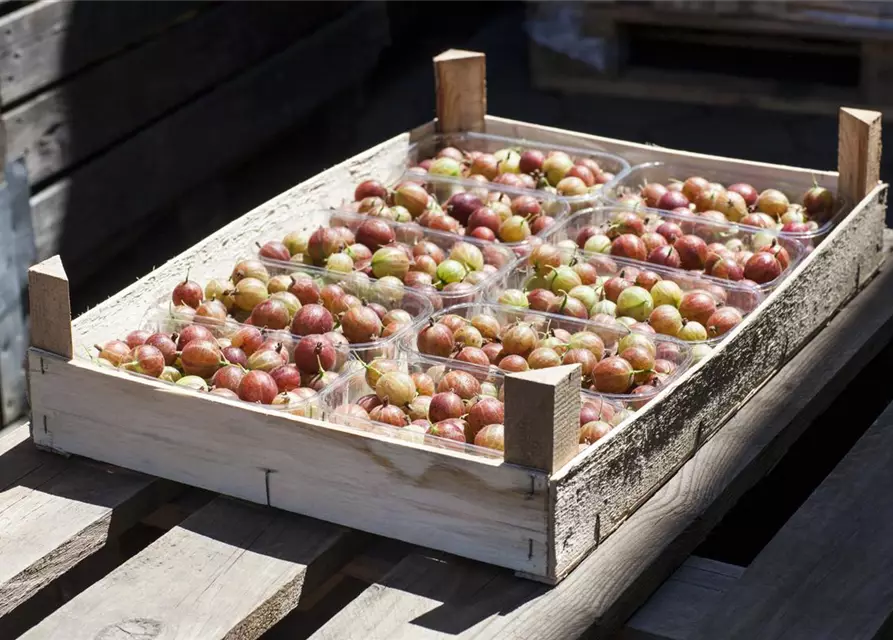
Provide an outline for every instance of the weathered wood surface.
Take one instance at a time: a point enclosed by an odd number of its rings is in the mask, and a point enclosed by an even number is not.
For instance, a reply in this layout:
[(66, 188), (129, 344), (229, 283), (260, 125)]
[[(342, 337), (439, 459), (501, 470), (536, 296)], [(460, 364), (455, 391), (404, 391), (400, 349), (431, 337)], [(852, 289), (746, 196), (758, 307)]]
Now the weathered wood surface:
[[(3, 118), (11, 157), (24, 156), (32, 184), (42, 182), (77, 162), (117, 142), (154, 120), (285, 48), (316, 26), (326, 14), (335, 15), (335, 10), (287, 3), (218, 3), (171, 27), (150, 41), (121, 53), (5, 112)], [(87, 24), (81, 26), (81, 36), (88, 40), (93, 36)], [(111, 11), (122, 11), (113, 5)]]
[(484, 54), (476, 52), (459, 50), (450, 50), (434, 57), (434, 63), (436, 87), (436, 107), (439, 131), (443, 133), (451, 133), (463, 131), (482, 131), (487, 110), (486, 75), (486, 62)]
[[(382, 4), (364, 3), (258, 66), (209, 92), (202, 100), (194, 101), (40, 192), (31, 200), (38, 260), (61, 251), (73, 280), (82, 278), (116, 247), (107, 238), (116, 237), (118, 246), (144, 217), (190, 188), (257, 150), (282, 131), (349, 84), (360, 81), (387, 42), (387, 24)], [(104, 235), (98, 239), (93, 232), (97, 214), (103, 216)], [(308, 64), (308, 60), (325, 60), (325, 64)], [(310, 94), (304, 89), (311, 84), (315, 90)], [(302, 82), (290, 81), (299, 74)], [(152, 194), (141, 198), (134, 194)]]
[(573, 458), (579, 450), (579, 429), (581, 370), (579, 364), (562, 366), (507, 375), (505, 379), (505, 462), (541, 470), (549, 474), (558, 470)]
[(53, 587), (65, 574), (101, 551), (111, 541), (170, 496), (173, 489), (170, 483), (129, 471), (83, 461), (76, 461), (37, 451), (30, 439), (27, 424), (0, 433), (0, 637), (13, 637), (34, 615), (40, 601), (49, 598)]
[(878, 183), (880, 176), (881, 150), (881, 127), (882, 117), (880, 112), (841, 108), (839, 118), (838, 169), (840, 174), (839, 181), (839, 193), (851, 202), (859, 202)]
[(122, 637), (195, 639), (255, 639), (297, 606), (304, 589), (311, 590), (335, 572), (350, 554), (350, 532), (330, 524), (218, 497), (30, 630), (23, 638), (65, 638), (69, 640)]
[(71, 308), (69, 296), (69, 281), (59, 256), (55, 256), (32, 267), (28, 271), (30, 314), (32, 318), (31, 329), (31, 346), (70, 358), (73, 354), (73, 342), (71, 324)]
[[(818, 415), (822, 413), (858, 373), (893, 337), (893, 310), (888, 303), (893, 293), (893, 264), (885, 263), (877, 277), (764, 387), (653, 496), (560, 584), (552, 589), (514, 578), (506, 571), (449, 557), (410, 556), (378, 585), (374, 585), (325, 625), (313, 639), (456, 638), (536, 638), (540, 640), (562, 640), (581, 636), (611, 639), (623, 624), (667, 578), (748, 489), (766, 474)], [(456, 588), (474, 579), (471, 587)]]
[(742, 567), (699, 557), (693, 556), (686, 560), (648, 600), (627, 623), (617, 640), (687, 640), (697, 624), (712, 612), (722, 597), (736, 582), (745, 571)]
[(886, 205), (886, 186), (879, 186), (824, 240), (765, 301), (758, 312), (749, 316), (707, 357), (672, 384), (636, 415), (635, 421), (613, 431), (551, 479), (556, 524), (555, 537), (558, 575), (567, 572), (635, 510), (638, 504), (665, 481), (774, 373), (841, 307), (874, 272), (880, 260)]
[(721, 637), (731, 640), (749, 640), (755, 638), (795, 640), (819, 640), (888, 638), (893, 631), (893, 543), (889, 533), (893, 524), (893, 501), (889, 489), (893, 482), (893, 408), (891, 404), (832, 472), (760, 553), (741, 578), (691, 636), (691, 640), (706, 640)]
[[(432, 450), (418, 445), (246, 404), (239, 406), (211, 395), (202, 397), (158, 381), (148, 380), (31, 350), (29, 369), (35, 442), (48, 449), (77, 454), (195, 486), (417, 544), (440, 548), (536, 575), (546, 575), (546, 474), (452, 451)], [(101, 397), (103, 411), (95, 411)]]
[(25, 302), (25, 294), (27, 282), (27, 268), (33, 263), (34, 249), (30, 212), (27, 176), (22, 162), (13, 162), (6, 166), (4, 182), (0, 183), (0, 426), (11, 422), (25, 411), (25, 390), (24, 361), (28, 343)]
[(25, 6), (0, 18), (0, 104), (7, 105), (28, 95), (153, 34), (192, 12), (201, 3), (193, 2), (162, 3), (148, 2), (126, 3), (127, 7), (103, 8), (102, 4), (91, 7), (89, 3), (77, 3), (58, 0), (42, 0)]

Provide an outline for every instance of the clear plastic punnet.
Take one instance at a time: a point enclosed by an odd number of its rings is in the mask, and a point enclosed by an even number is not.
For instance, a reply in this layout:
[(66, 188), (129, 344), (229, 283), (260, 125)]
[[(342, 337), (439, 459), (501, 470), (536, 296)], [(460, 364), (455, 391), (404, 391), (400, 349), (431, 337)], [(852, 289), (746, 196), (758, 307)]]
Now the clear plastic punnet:
[[(184, 366), (179, 351), (183, 350), (179, 342), (180, 336), (192, 326), (197, 325), (208, 330), (220, 349), (229, 345), (229, 340), (243, 325), (233, 321), (222, 323), (201, 318), (189, 319), (171, 313), (160, 307), (154, 307), (146, 313), (140, 326), (134, 328), (134, 332), (143, 332), (143, 339), (153, 334), (163, 334), (170, 337), (178, 352), (164, 369), (160, 376), (149, 375), (137, 366), (127, 366), (125, 362), (119, 366), (105, 358), (87, 354), (94, 363), (124, 371), (129, 374), (166, 383), (194, 393), (215, 395), (220, 399), (238, 404), (251, 404), (224, 391), (225, 395), (218, 395), (215, 391), (213, 374), (204, 378), (190, 366)], [(293, 390), (292, 394), (277, 393), (272, 403), (260, 405), (269, 409), (294, 415), (319, 419), (323, 416), (321, 395), (322, 385), (331, 384), (336, 377), (363, 369), (347, 349), (337, 349), (332, 369), (323, 377), (307, 376), (307, 384)], [(276, 341), (277, 345), (274, 350), (282, 357), (282, 362), (292, 360), (294, 349), (293, 338), (286, 333), (262, 330), (264, 340)], [(125, 340), (129, 335), (111, 339)], [(156, 342), (150, 338), (148, 344), (155, 346)]]
[[(501, 458), (503, 454), (501, 450), (490, 448), (426, 433), (431, 425), (411, 424), (409, 416), (405, 417), (406, 426), (398, 426), (375, 420), (370, 417), (356, 414), (350, 410), (367, 397), (375, 396), (375, 390), (370, 385), (367, 370), (360, 370), (339, 380), (323, 394), (324, 417), (326, 421), (349, 427), (362, 432), (371, 433), (426, 446), (490, 458)], [(388, 371), (397, 371), (409, 374), (421, 373), (428, 374), (436, 387), (445, 374), (451, 371), (464, 371), (470, 373), (480, 386), (486, 385), (493, 397), (502, 397), (504, 375), (499, 370), (484, 370), (458, 362), (444, 362), (411, 354), (398, 360), (386, 359), (371, 364), (372, 368), (377, 364)], [(428, 420), (419, 414), (418, 420)], [(469, 435), (465, 431), (463, 438)]]
[[(489, 171), (486, 167), (476, 168), (472, 156), (476, 153), (497, 154), (513, 165), (519, 162), (521, 154), (527, 151), (538, 151), (546, 155), (554, 151), (565, 152), (575, 164), (579, 161), (595, 163), (601, 174), (594, 176), (597, 181), (585, 194), (560, 196), (547, 178), (540, 173), (535, 176), (533, 188), (525, 187), (526, 192), (535, 191), (553, 193), (572, 210), (590, 206), (597, 200), (601, 191), (608, 182), (629, 168), (630, 164), (620, 156), (605, 151), (558, 145), (532, 139), (511, 138), (482, 133), (466, 132), (462, 133), (431, 135), (420, 140), (411, 146), (407, 166), (413, 175), (425, 170), (424, 163), (435, 158), (440, 151), (448, 147), (459, 150), (464, 157), (461, 163), (464, 167), (463, 173), (442, 176), (454, 180), (468, 180), (468, 171), (474, 171), (479, 174)], [(489, 168), (491, 178), (493, 168)]]
[[(593, 266), (601, 282), (590, 285), (594, 290), (600, 303), (606, 301), (614, 308), (614, 316), (623, 317), (624, 313), (619, 313), (615, 303), (605, 298), (605, 279), (619, 277), (634, 285), (640, 272), (649, 272), (656, 274), (659, 280), (667, 280), (676, 283), (683, 294), (694, 291), (704, 292), (712, 298), (716, 309), (732, 307), (738, 311), (742, 320), (760, 305), (765, 296), (759, 288), (737, 284), (731, 281), (707, 277), (694, 273), (647, 264), (603, 254), (587, 253), (577, 250), (570, 259), (570, 263), (587, 263)], [(506, 276), (505, 289), (526, 292), (549, 285), (547, 281), (538, 277), (533, 267), (522, 258)], [(692, 347), (702, 344), (712, 347), (722, 341), (724, 334), (710, 335), (709, 328), (705, 326), (708, 331), (707, 339), (685, 341)], [(592, 317), (599, 313), (608, 313), (605, 309), (597, 307), (592, 310)], [(500, 300), (498, 295), (491, 300)]]
[[(726, 186), (743, 183), (751, 185), (759, 193), (767, 189), (776, 189), (785, 194), (791, 204), (800, 205), (804, 194), (814, 185), (801, 182), (794, 183), (787, 179), (780, 177), (767, 180), (764, 169), (758, 172), (745, 166), (737, 167), (734, 171), (718, 166), (705, 169), (703, 160), (687, 160), (679, 159), (672, 162), (661, 162), (647, 163), (630, 167), (604, 188), (600, 199), (609, 204), (619, 205), (625, 196), (639, 194), (642, 188), (649, 183), (658, 183), (664, 185), (685, 180), (693, 176), (699, 176), (709, 181), (714, 181)], [(783, 231), (779, 228), (766, 229), (756, 226), (736, 225), (752, 232), (765, 232), (774, 233), (786, 239), (800, 242), (808, 254), (846, 214), (852, 206), (837, 191), (836, 179), (819, 173), (813, 179), (816, 185), (831, 190), (835, 200), (832, 207), (824, 214), (811, 217), (810, 229), (799, 231)], [(692, 212), (692, 217), (698, 217)]]
[[(390, 331), (383, 327), (382, 335), (369, 341), (351, 342), (337, 322), (332, 330), (345, 336), (336, 346), (353, 354), (360, 360), (367, 361), (377, 357), (396, 357), (406, 336), (415, 331), (420, 323), (425, 321), (433, 313), (433, 306), (429, 297), (410, 288), (370, 279), (359, 273), (340, 273), (299, 264), (284, 263), (262, 259), (257, 261), (266, 268), (271, 281), (278, 276), (288, 276), (283, 280), (282, 289), (303, 298), (303, 304), (322, 303), (320, 295), (353, 295), (352, 305), (375, 305), (377, 313), (404, 310), (410, 317), (409, 323), (395, 330)], [(289, 344), (296, 343), (302, 335), (296, 333), (292, 325), (274, 329), (277, 335), (288, 336)], [(174, 309), (170, 302), (164, 301), (159, 306), (162, 314), (182, 318), (182, 314)], [(239, 316), (229, 318), (234, 322), (251, 318), (250, 312), (234, 307), (231, 312)], [(215, 321), (208, 318), (196, 318), (199, 322), (220, 324), (219, 320)], [(313, 288), (306, 288), (301, 285), (306, 279), (313, 283)], [(232, 283), (224, 278), (216, 282)]]
[[(806, 253), (804, 246), (798, 241), (785, 236), (740, 225), (703, 220), (656, 209), (639, 209), (634, 211), (621, 207), (594, 207), (580, 212), (551, 228), (544, 238), (545, 242), (553, 244), (567, 240), (574, 241), (579, 249), (587, 253), (596, 254), (600, 252), (585, 249), (591, 235), (606, 236), (610, 239), (622, 233), (632, 233), (644, 238), (644, 234), (655, 233), (666, 223), (677, 226), (680, 233), (700, 237), (707, 246), (708, 253), (717, 244), (733, 254), (752, 253), (769, 246), (783, 247), (788, 257), (788, 265), (781, 270), (780, 275), (766, 282), (758, 283), (745, 282), (743, 286), (758, 288), (764, 295), (768, 295), (795, 269)], [(687, 270), (676, 268), (690, 275), (697, 275), (701, 281), (721, 286), (737, 281), (703, 274), (703, 270)], [(641, 221), (641, 234), (631, 230), (621, 217), (635, 213)], [(663, 265), (651, 261), (626, 258), (629, 263), (648, 269)], [(614, 256), (612, 246), (605, 241), (602, 255)], [(742, 270), (741, 278), (744, 279), (744, 264), (739, 264)]]
[[(408, 262), (398, 253), (395, 257), (396, 265), (380, 264), (374, 260), (375, 249), (371, 249), (373, 257), (359, 257), (351, 265), (360, 278), (379, 279), (386, 277), (397, 287), (414, 277), (409, 275), (420, 268), (422, 254), (429, 254), (437, 249), (447, 259), (461, 242), (476, 248), (483, 260), (482, 269), (472, 270), (462, 266), (464, 276), (454, 282), (445, 283), (438, 279), (437, 272), (429, 276), (432, 284), (426, 286), (419, 280), (406, 287), (406, 291), (415, 291), (428, 298), (436, 310), (459, 303), (485, 299), (493, 288), (499, 286), (508, 270), (517, 258), (515, 252), (508, 246), (429, 229), (414, 223), (398, 223), (386, 220), (380, 220), (390, 231), (389, 236), (396, 243), (405, 245), (409, 248)], [(321, 228), (347, 229), (355, 240), (361, 227), (372, 219), (368, 216), (344, 211), (320, 210), (295, 219), (289, 230), (289, 235), (311, 234)], [(313, 262), (309, 248), (302, 248), (291, 255), (291, 261), (263, 259), (268, 268), (287, 269), (305, 268), (305, 261)], [(322, 269), (328, 273), (332, 269)]]
[[(427, 433), (431, 425), (427, 418), (419, 417), (417, 423), (399, 426), (372, 419), (364, 409), (362, 413), (357, 410), (358, 403), (365, 403), (377, 396), (366, 371), (357, 371), (340, 379), (322, 394), (325, 420), (362, 432), (375, 434), (426, 446), (490, 458), (498, 459), (503, 457), (503, 450), (475, 444), (467, 441), (471, 433), (466, 431), (466, 443)], [(387, 366), (388, 371), (397, 371), (409, 374), (426, 374), (430, 376), (436, 390), (443, 377), (451, 372), (461, 371), (469, 373), (481, 386), (482, 393), (477, 397), (494, 397), (504, 402), (503, 392), (505, 373), (494, 367), (486, 369), (453, 360), (445, 360), (413, 354), (398, 360), (384, 360), (379, 362)], [(581, 420), (600, 420), (615, 427), (632, 415), (633, 410), (609, 398), (582, 391), (581, 396)], [(422, 415), (424, 407), (413, 408), (418, 416)], [(590, 446), (589, 441), (581, 442), (581, 449)], [(469, 430), (479, 427), (466, 421)]]
[[(567, 217), (571, 210), (567, 203), (558, 197), (544, 191), (521, 189), (484, 181), (458, 180), (409, 171), (391, 190), (388, 201), (378, 199), (333, 203), (336, 208), (374, 217), (388, 218), (397, 207), (387, 207), (387, 202), (403, 207), (403, 219), (395, 222), (417, 223), (427, 228), (463, 237), (498, 243), (521, 253), (554, 223)], [(428, 207), (424, 207), (424, 196), (419, 193), (420, 200), (416, 201), (406, 194), (408, 182), (423, 187), (429, 196)], [(485, 207), (490, 208), (489, 220), (474, 220), (474, 212)], [(525, 220), (526, 226), (516, 224), (517, 220), (503, 226), (502, 222), (512, 215), (519, 216)], [(487, 227), (486, 237), (475, 237), (476, 226)]]
[[(502, 328), (521, 323), (527, 324), (534, 328), (543, 339), (555, 337), (555, 330), (563, 330), (572, 335), (581, 332), (595, 333), (604, 345), (603, 359), (628, 347), (625, 338), (635, 333), (619, 322), (611, 324), (580, 319), (551, 313), (522, 309), (490, 302), (458, 305), (434, 314), (428, 323), (437, 323), (448, 315), (455, 315), (469, 322), (478, 315), (494, 317)], [(642, 391), (627, 393), (609, 393), (597, 391), (584, 379), (583, 396), (604, 398), (615, 405), (634, 410), (642, 407), (687, 370), (693, 360), (689, 344), (668, 336), (644, 334), (653, 344), (655, 359), (666, 360), (672, 367), (672, 371), (649, 380), (655, 384), (642, 385)], [(455, 348), (447, 357), (423, 352), (418, 343), (418, 334), (412, 334), (406, 348), (411, 352), (434, 361), (454, 362), (459, 350)], [(499, 369), (497, 365), (491, 363), (485, 370)], [(482, 365), (459, 362), (468, 366), (483, 367)]]

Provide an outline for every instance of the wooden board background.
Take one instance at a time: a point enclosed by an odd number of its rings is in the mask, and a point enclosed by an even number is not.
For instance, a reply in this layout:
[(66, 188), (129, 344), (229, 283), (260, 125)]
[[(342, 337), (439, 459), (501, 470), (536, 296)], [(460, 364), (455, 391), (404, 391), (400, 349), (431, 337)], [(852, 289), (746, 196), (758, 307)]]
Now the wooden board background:
[[(11, 158), (24, 158), (35, 194), (32, 199), (34, 243), (39, 260), (62, 250), (76, 281), (89, 273), (136, 238), (126, 234), (135, 224), (218, 172), (244, 160), (338, 92), (361, 82), (388, 41), (388, 23), (382, 3), (291, 4), (287, 3), (124, 3), (109, 5), (42, 0), (0, 17), (0, 105)], [(282, 81), (299, 73), (312, 86)], [(327, 60), (325, 65), (307, 65), (305, 60)]]

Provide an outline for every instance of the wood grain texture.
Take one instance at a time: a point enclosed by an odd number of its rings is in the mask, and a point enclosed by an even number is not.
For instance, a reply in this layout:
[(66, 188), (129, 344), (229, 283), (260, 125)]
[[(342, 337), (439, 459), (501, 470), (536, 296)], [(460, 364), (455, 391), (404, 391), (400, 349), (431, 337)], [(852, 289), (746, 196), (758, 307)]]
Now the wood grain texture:
[[(893, 338), (893, 310), (888, 303), (893, 293), (893, 264), (886, 262), (878, 276), (764, 387), (651, 498), (560, 584), (552, 588), (509, 576), (507, 571), (440, 556), (433, 562), (420, 555), (407, 557), (380, 585), (373, 585), (313, 636), (314, 640), (414, 638), (446, 638), (563, 640), (581, 637), (616, 639), (616, 633), (643, 603), (657, 590), (750, 487), (771, 470), (811, 422), (832, 403), (861, 369)], [(487, 584), (486, 590), (463, 589), (476, 597), (460, 598), (455, 587), (477, 575), (477, 584)]]
[[(112, 463), (165, 478), (393, 538), (461, 554), (480, 560), (541, 575), (546, 573), (546, 476), (534, 471), (450, 451), (431, 449), (316, 421), (194, 394), (169, 385), (75, 361), (69, 362), (32, 349), (29, 369), (34, 422), (46, 429), (35, 429), (34, 439), (40, 446)], [(100, 416), (95, 409), (100, 397), (104, 405)]]
[(536, 469), (551, 475), (572, 459), (579, 450), (580, 375), (581, 369), (579, 365), (562, 366), (513, 374), (505, 376), (505, 462)]
[(31, 330), (31, 344), (35, 347), (62, 356), (70, 358), (73, 353), (73, 344), (68, 279), (58, 254), (28, 269)]
[(446, 133), (465, 131), (479, 131), (483, 129), (485, 116), (487, 111), (486, 58), (483, 53), (452, 49), (434, 57), (436, 109), (439, 132)]
[(648, 600), (627, 623), (617, 640), (687, 640), (697, 624), (711, 614), (725, 593), (734, 586), (744, 572), (745, 568), (699, 557), (693, 556), (686, 560)]
[(57, 0), (41, 0), (0, 17), (0, 104), (7, 105), (24, 97), (120, 50), (151, 35), (192, 12), (199, 2), (169, 3), (128, 3), (129, 7), (100, 10), (69, 2)]
[(500, 617), (510, 615), (523, 603), (547, 590), (544, 585), (513, 577), (509, 571), (466, 561), (462, 559), (421, 552), (410, 555), (381, 580), (367, 588), (361, 595), (340, 611), (311, 637), (315, 640), (441, 640), (463, 638), (500, 638), (508, 636), (491, 635), (489, 629)]
[[(155, 210), (171, 202), (185, 191), (260, 149), (274, 137), (350, 84), (361, 81), (387, 42), (387, 23), (383, 5), (376, 3), (360, 3), (341, 18), (320, 29), (247, 72), (241, 74), (147, 128), (33, 196), (31, 203), (38, 259), (61, 252), (73, 279), (83, 279), (97, 266), (97, 253), (105, 249), (109, 237), (125, 233)], [(102, 217), (104, 234), (98, 238), (94, 232), (97, 216)], [(307, 60), (326, 60), (325, 64), (307, 64)], [(299, 73), (302, 82), (290, 81)], [(305, 91), (310, 84), (314, 92)]]
[(34, 247), (31, 225), (27, 176), (23, 163), (18, 161), (7, 164), (5, 174), (5, 182), (0, 183), (0, 426), (8, 424), (26, 411), (24, 362), (28, 346), (27, 315), (24, 296), (27, 284), (27, 269), (33, 262)]
[(12, 637), (32, 599), (40, 598), (67, 572), (101, 551), (109, 540), (113, 540), (171, 495), (172, 485), (137, 473), (81, 461), (73, 461), (38, 451), (29, 440), (28, 425), (0, 434), (0, 637)]
[(710, 436), (842, 306), (875, 271), (881, 256), (887, 186), (880, 186), (848, 216), (740, 326), (706, 358), (671, 385), (637, 415), (634, 421), (616, 429), (554, 476), (551, 482), (556, 522), (555, 538), (558, 576), (564, 574), (606, 537), (685, 462)]
[(297, 606), (303, 590), (312, 588), (347, 559), (349, 532), (339, 527), (266, 508), (257, 507), (219, 497), (30, 630), (22, 638), (66, 638), (71, 640), (122, 637), (160, 637), (174, 639), (255, 639)]
[(889, 406), (846, 456), (789, 520), (749, 566), (743, 577), (725, 596), (709, 617), (690, 636), (691, 640), (713, 639), (719, 635), (730, 640), (755, 638), (795, 640), (868, 639), (890, 637), (893, 603), (893, 541), (888, 534), (893, 516), (893, 503), (888, 490), (893, 482), (893, 406)]
[(194, 17), (173, 26), (150, 41), (113, 57), (3, 113), (11, 157), (24, 156), (32, 184), (42, 182), (75, 163), (121, 140), (152, 120), (181, 105), (285, 48), (320, 22), (322, 17), (335, 11), (289, 4), (222, 3), (204, 10)]
[(838, 166), (839, 176), (839, 191), (851, 202), (858, 202), (868, 194), (878, 183), (880, 176), (882, 116), (880, 112), (846, 108), (841, 108), (839, 115)]

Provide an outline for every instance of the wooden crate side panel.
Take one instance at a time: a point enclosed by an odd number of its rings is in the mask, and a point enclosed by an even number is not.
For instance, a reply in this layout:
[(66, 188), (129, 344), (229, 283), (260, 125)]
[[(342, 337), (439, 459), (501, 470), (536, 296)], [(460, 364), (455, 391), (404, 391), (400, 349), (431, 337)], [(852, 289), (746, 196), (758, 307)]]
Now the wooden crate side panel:
[[(199, 281), (229, 273), (238, 258), (256, 253), (254, 242), (260, 238), (277, 238), (286, 233), (295, 219), (321, 208), (323, 199), (350, 198), (356, 183), (368, 176), (389, 175), (404, 164), (410, 142), (410, 134), (400, 134), (298, 185), (247, 213), (102, 303), (84, 313), (74, 321), (75, 339), (75, 354), (81, 355), (94, 344), (139, 325), (148, 307), (171, 293), (171, 283), (177, 283), (190, 268), (191, 277)], [(425, 130), (433, 133), (433, 124), (429, 124)]]
[(120, 3), (113, 6), (55, 0), (41, 0), (2, 17), (0, 24), (0, 103), (6, 105), (44, 87), (60, 80), (81, 69), (155, 33), (178, 20), (189, 19), (200, 2), (154, 3)]
[[(237, 165), (342, 90), (361, 81), (387, 43), (387, 21), (382, 4), (364, 3), (259, 65), (208, 92), (202, 99), (193, 101), (61, 179), (34, 196), (31, 200), (38, 259), (61, 252), (74, 282), (88, 276), (116, 247), (107, 239), (114, 236), (119, 246), (129, 232), (149, 215), (218, 172)], [(95, 234), (97, 220), (102, 220), (102, 236)], [(309, 60), (325, 60), (325, 64), (308, 64)], [(309, 83), (316, 87), (312, 93), (304, 89)]]
[(715, 166), (730, 170), (742, 169), (753, 175), (765, 175), (767, 181), (778, 181), (780, 177), (805, 188), (812, 187), (814, 176), (819, 184), (836, 190), (837, 172), (816, 170), (702, 154), (638, 143), (527, 123), (494, 116), (486, 116), (486, 133), (511, 137), (534, 137), (554, 144), (604, 150), (622, 156), (633, 165), (647, 162), (683, 160), (688, 161), (703, 161), (706, 167)]
[(695, 368), (669, 388), (632, 421), (555, 475), (552, 486), (557, 577), (565, 574), (652, 494), (779, 368), (871, 277), (881, 257), (887, 185), (879, 186), (797, 269), (731, 337)]
[(128, 135), (150, 121), (276, 53), (315, 26), (329, 11), (308, 11), (300, 6), (286, 3), (269, 5), (221, 3), (180, 24), (175, 25), (149, 42), (121, 53), (4, 113), (2, 119), (6, 129), (10, 157), (25, 156), (31, 184), (42, 182), (66, 168)]
[(282, 415), (260, 408), (240, 406), (210, 396), (200, 397), (159, 382), (64, 359), (32, 349), (29, 362), (35, 440), (39, 445), (63, 452), (80, 455), (317, 518), (535, 574), (546, 572), (546, 500), (547, 476), (523, 468), (358, 433), (326, 423)]

